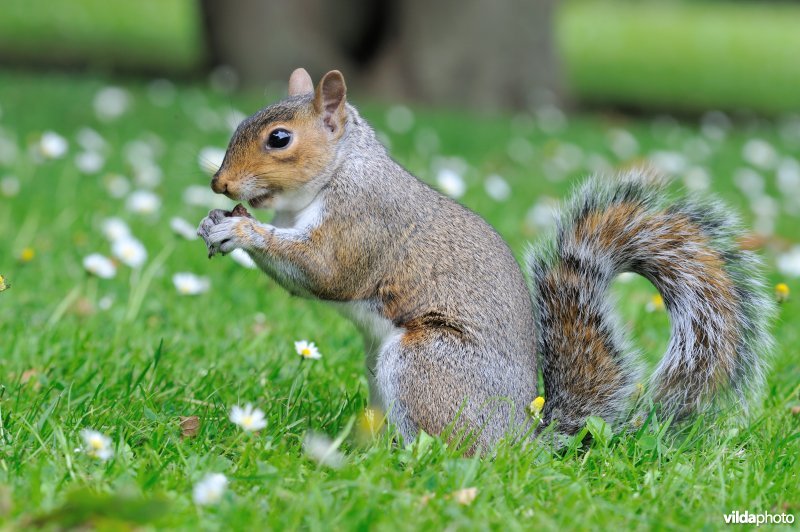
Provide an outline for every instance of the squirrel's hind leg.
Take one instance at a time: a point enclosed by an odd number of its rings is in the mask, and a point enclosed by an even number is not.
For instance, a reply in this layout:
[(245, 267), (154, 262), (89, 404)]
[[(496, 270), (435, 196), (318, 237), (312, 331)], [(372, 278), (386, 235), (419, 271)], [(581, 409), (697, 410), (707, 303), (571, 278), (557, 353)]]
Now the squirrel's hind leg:
[(450, 444), (465, 445), (470, 455), (479, 449), (488, 450), (505, 434), (514, 417), (514, 408), (508, 399), (498, 399), (489, 393), (497, 387), (481, 378), (479, 364), (470, 364), (470, 359), (479, 357), (470, 352), (468, 347), (444, 333), (435, 332), (398, 334), (383, 345), (377, 363), (375, 379), (379, 394), (384, 401), (389, 421), (396, 427), (406, 443), (412, 441), (421, 429), (430, 435), (444, 435)]

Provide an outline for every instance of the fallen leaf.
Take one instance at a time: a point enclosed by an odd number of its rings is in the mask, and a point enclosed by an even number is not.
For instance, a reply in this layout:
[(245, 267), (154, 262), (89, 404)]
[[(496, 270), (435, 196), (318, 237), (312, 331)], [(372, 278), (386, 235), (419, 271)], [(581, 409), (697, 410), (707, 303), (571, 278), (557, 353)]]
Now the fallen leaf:
[(478, 491), (476, 487), (469, 488), (465, 488), (454, 492), (449, 496), (458, 503), (462, 505), (470, 505), (474, 501), (477, 496)]
[(198, 416), (180, 416), (181, 438), (192, 438), (196, 437), (199, 431), (200, 425), (200, 421)]

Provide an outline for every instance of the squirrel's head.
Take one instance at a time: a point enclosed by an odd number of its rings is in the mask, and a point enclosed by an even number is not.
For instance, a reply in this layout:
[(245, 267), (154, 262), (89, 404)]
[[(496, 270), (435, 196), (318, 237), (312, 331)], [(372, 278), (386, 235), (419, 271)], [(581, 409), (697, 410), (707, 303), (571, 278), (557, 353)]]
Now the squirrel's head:
[(239, 201), (247, 201), (252, 208), (272, 207), (276, 197), (298, 190), (325, 171), (334, 160), (336, 153), (336, 144), (343, 134), (347, 117), (345, 101), (346, 87), (342, 74), (336, 70), (328, 72), (314, 89), (309, 73), (301, 68), (293, 72), (289, 80), (289, 97), (265, 108), (243, 121), (233, 135), (221, 166), (212, 178), (211, 189)]

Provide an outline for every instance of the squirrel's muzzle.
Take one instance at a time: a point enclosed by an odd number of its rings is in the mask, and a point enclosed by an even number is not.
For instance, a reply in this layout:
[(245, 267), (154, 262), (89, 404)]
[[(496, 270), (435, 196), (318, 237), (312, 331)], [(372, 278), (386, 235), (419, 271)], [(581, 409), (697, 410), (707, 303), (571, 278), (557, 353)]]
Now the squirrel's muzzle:
[(219, 177), (218, 171), (213, 177), (211, 181), (211, 188), (214, 192), (219, 194), (223, 194), (227, 193), (227, 184), (222, 183)]

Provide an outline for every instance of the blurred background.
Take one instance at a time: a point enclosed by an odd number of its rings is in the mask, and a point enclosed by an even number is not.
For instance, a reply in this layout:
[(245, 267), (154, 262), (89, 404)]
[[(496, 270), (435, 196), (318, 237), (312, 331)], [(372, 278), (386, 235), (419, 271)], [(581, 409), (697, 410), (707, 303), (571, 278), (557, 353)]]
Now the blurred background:
[(541, 104), (608, 106), (628, 110), (700, 111), (708, 108), (773, 114), (800, 109), (800, 3), (735, 0), (676, 1), (522, 0), (389, 0), (378, 2), (367, 0), (294, 0), (290, 2), (259, 0), (73, 0), (58, 3), (47, 0), (4, 0), (0, 22), (0, 65), (17, 68), (54, 68), (129, 76), (160, 76), (176, 79), (201, 78), (212, 72), (218, 82), (230, 88), (257, 87), (276, 81), (283, 83), (293, 68), (304, 65), (316, 79), (333, 67), (343, 71), (356, 94), (393, 102), (401, 101), (486, 109), (520, 109)]

